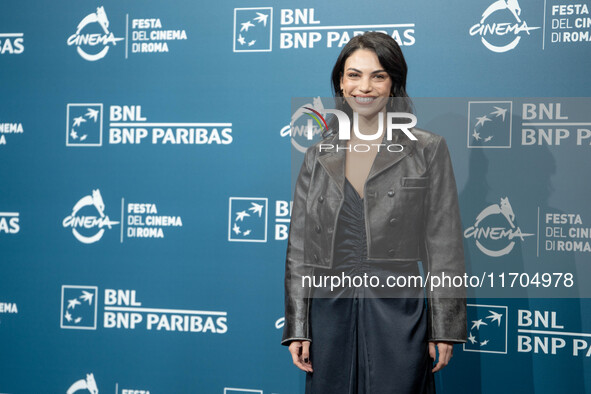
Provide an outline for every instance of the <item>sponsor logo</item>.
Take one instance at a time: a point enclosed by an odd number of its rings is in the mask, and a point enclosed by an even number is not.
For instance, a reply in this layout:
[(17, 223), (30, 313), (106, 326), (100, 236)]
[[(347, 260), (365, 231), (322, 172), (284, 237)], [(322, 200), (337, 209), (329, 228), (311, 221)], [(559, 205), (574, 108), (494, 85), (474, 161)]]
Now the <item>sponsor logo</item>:
[[(517, 0), (496, 0), (486, 8), (481, 17), (480, 21), (472, 26), (469, 31), (470, 36), (479, 36), (483, 45), (492, 52), (501, 53), (509, 51), (513, 49), (517, 46), (524, 35), (530, 36), (530, 31), (540, 29), (540, 27), (532, 27), (528, 26), (526, 21), (521, 18), (521, 9)], [(507, 22), (507, 17), (512, 20)]]
[(578, 146), (591, 145), (591, 124), (588, 120), (589, 114), (587, 109), (591, 103), (590, 98), (576, 98), (570, 99), (562, 98), (560, 102), (528, 102), (522, 103), (522, 127), (521, 144), (525, 146)]
[[(343, 24), (332, 26), (321, 24), (315, 8), (297, 9), (280, 9), (278, 14), (280, 19), (279, 48), (284, 50), (291, 49), (307, 49), (322, 46), (327, 48), (338, 47), (343, 47), (353, 36), (360, 35), (369, 30), (382, 32), (391, 36), (402, 46), (411, 46), (415, 44), (415, 23), (349, 25)], [(273, 7), (261, 7), (257, 8), (234, 8), (233, 35), (233, 52), (268, 52), (273, 50)]]
[(481, 252), (492, 257), (499, 257), (509, 254), (513, 249), (517, 240), (524, 241), (524, 237), (535, 235), (531, 233), (524, 233), (515, 223), (515, 215), (508, 198), (505, 197), (500, 199), (500, 204), (492, 204), (482, 210), (478, 215), (473, 225), (467, 228), (464, 232), (465, 239), (473, 239), (476, 245)]
[[(136, 290), (104, 289), (103, 306), (99, 309), (103, 317), (102, 327), (106, 329), (122, 329), (129, 330), (142, 329), (150, 331), (182, 332), (223, 334), (228, 331), (227, 318), (227, 311), (211, 311), (145, 307), (138, 299)], [(98, 287), (92, 286), (62, 285), (61, 329), (86, 329), (97, 330), (98, 294)]]
[[(161, 53), (169, 53), (172, 41), (184, 41), (188, 40), (186, 30), (182, 29), (169, 29), (164, 26), (162, 19), (157, 17), (147, 18), (130, 18), (129, 14), (125, 14), (125, 38), (116, 36), (110, 29), (110, 22), (104, 7), (100, 6), (92, 13), (83, 18), (77, 27), (76, 32), (67, 39), (68, 46), (75, 46), (79, 55), (87, 61), (95, 61), (105, 58), (111, 47), (123, 46), (126, 60), (130, 54)], [(123, 20), (117, 26), (115, 30), (119, 32), (123, 30)]]
[(272, 21), (273, 9), (270, 7), (262, 7), (260, 8), (238, 8), (234, 9), (234, 52), (267, 52), (272, 50)]
[(125, 39), (117, 37), (109, 30), (109, 20), (103, 6), (97, 7), (96, 12), (91, 13), (84, 17), (78, 25), (75, 33), (70, 36), (67, 40), (68, 46), (75, 46), (79, 55), (84, 59), (88, 61), (96, 61), (105, 57), (109, 51), (111, 46), (116, 46), (118, 42)]
[[(142, 144), (155, 145), (224, 145), (232, 143), (232, 123), (190, 122), (149, 122), (146, 116), (142, 114), (142, 109), (141, 105), (117, 106), (108, 106), (109, 115), (107, 144), (112, 145), (138, 145)], [(87, 104), (69, 103), (67, 109), (66, 146), (72, 147), (91, 146), (103, 146), (103, 118), (102, 114), (103, 104)]]
[(158, 238), (163, 239), (170, 228), (184, 226), (181, 215), (162, 214), (155, 202), (130, 202), (126, 203), (124, 198), (121, 199), (121, 222), (111, 220), (105, 213), (105, 205), (99, 189), (94, 189), (91, 195), (83, 197), (75, 205), (71, 213), (62, 221), (63, 227), (71, 228), (73, 234), (78, 241), (87, 244), (96, 243), (102, 238), (106, 231), (120, 224), (120, 242), (124, 243), (124, 239), (139, 238)]
[(507, 335), (508, 325), (507, 321), (508, 313), (508, 309), (506, 306), (484, 305), (474, 305), (468, 304), (467, 308), (469, 332), (468, 341), (463, 346), (464, 351), (487, 353), (496, 353), (507, 354)]
[[(187, 40), (187, 35), (185, 29), (164, 29), (160, 18), (149, 18), (145, 19), (131, 19), (131, 53), (165, 53), (169, 52), (169, 43), (166, 41), (174, 41)], [(129, 14), (125, 17), (129, 20)], [(127, 57), (127, 46), (126, 48), (126, 59)]]
[(66, 146), (102, 146), (102, 135), (103, 121), (102, 112), (103, 108), (102, 104), (67, 104)]
[(7, 143), (6, 137), (9, 135), (16, 134), (23, 134), (23, 127), (21, 123), (0, 123), (0, 145), (6, 145)]
[(11, 54), (20, 54), (24, 52), (24, 33), (0, 33), (0, 55)]
[[(292, 201), (276, 200), (274, 204), (275, 208), (275, 215), (274, 219), (268, 218), (267, 207), (274, 205), (268, 203), (269, 199), (265, 197), (256, 198), (246, 197), (229, 197), (228, 234), (228, 241), (247, 242), (267, 242), (267, 231), (268, 223), (274, 222), (274, 234), (273, 239), (277, 241), (287, 240), (291, 213)], [(259, 212), (261, 212), (261, 216), (259, 218)], [(258, 207), (262, 205), (262, 209)]]
[(591, 41), (591, 33), (589, 29), (591, 26), (591, 18), (589, 18), (589, 11), (588, 4), (552, 4), (549, 13), (550, 17), (547, 25), (551, 34), (550, 38), (551, 43), (568, 43), (569, 47), (573, 43), (582, 43), (582, 45)]
[(96, 330), (97, 324), (97, 300), (98, 288), (95, 286), (74, 286), (62, 285), (61, 304), (61, 316), (60, 327), (63, 329), (75, 329)]
[(228, 241), (245, 242), (267, 242), (267, 214), (268, 198), (262, 198), (236, 197), (230, 197), (229, 202), (229, 220)]
[[(558, 355), (562, 357), (566, 356), (591, 358), (591, 334), (583, 332), (576, 332), (576, 328), (568, 327), (561, 318), (559, 311), (549, 310), (510, 309), (506, 306), (500, 305), (490, 305), (468, 304), (467, 308), (469, 333), (468, 340), (463, 346), (463, 351), (472, 352), (503, 354), (509, 354), (508, 337), (516, 338), (516, 342), (511, 341), (511, 348), (515, 342), (515, 352), (539, 354), (545, 357)], [(509, 312), (513, 317), (509, 326)]]
[(558, 311), (531, 310), (519, 309), (517, 312), (517, 351), (521, 353), (529, 353), (549, 355), (567, 354), (573, 357), (580, 357), (591, 358), (591, 333), (574, 332), (574, 330), (566, 328), (560, 319)]
[[(181, 216), (175, 215), (162, 215), (158, 213), (157, 205), (154, 203), (128, 203), (125, 211), (128, 216), (121, 219), (127, 223), (125, 233), (128, 238), (164, 238), (164, 230), (171, 227), (182, 227), (183, 225)], [(122, 203), (125, 206), (124, 200)]]
[(85, 244), (97, 243), (103, 236), (106, 229), (112, 229), (113, 226), (119, 224), (119, 222), (110, 220), (109, 216), (105, 214), (105, 205), (99, 189), (93, 189), (91, 195), (84, 196), (75, 204), (70, 215), (64, 218), (62, 223), (63, 227), (72, 229), (72, 233), (77, 240)]
[(545, 237), (544, 244), (544, 251), (561, 252), (591, 252), (591, 227), (585, 227), (581, 215), (577, 213), (547, 213), (540, 214), (542, 225), (545, 226), (542, 230)]
[(20, 230), (20, 212), (0, 212), (0, 234), (17, 234)]
[(467, 133), (468, 141), (468, 148), (511, 148), (512, 118), (512, 101), (470, 101), (468, 107), (468, 129)]
[(18, 314), (18, 308), (16, 303), (4, 302), (0, 302), (0, 313), (14, 314)]
[(67, 394), (72, 394), (80, 392), (85, 393), (83, 392), (88, 392), (92, 394), (98, 394), (99, 392), (93, 373), (89, 373), (91, 374), (87, 374), (85, 379), (81, 379), (73, 383), (67, 390)]

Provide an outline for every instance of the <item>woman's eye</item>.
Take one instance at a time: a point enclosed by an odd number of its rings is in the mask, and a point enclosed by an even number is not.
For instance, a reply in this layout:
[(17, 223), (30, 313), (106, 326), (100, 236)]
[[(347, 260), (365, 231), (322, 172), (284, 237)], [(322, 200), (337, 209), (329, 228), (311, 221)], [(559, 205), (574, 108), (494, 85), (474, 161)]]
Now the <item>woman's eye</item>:
[(358, 74), (356, 73), (349, 73), (348, 76), (349, 78), (353, 78), (358, 76)]
[(374, 76), (378, 79), (386, 79), (386, 75), (384, 74), (377, 74)]

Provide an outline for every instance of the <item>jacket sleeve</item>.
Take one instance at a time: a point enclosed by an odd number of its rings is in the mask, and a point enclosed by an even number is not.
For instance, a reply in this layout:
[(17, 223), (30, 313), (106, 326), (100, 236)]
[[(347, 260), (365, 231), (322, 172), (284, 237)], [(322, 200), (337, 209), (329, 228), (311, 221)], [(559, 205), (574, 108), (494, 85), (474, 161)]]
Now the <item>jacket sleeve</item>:
[(444, 138), (440, 137), (428, 166), (429, 186), (425, 202), (424, 230), (422, 246), (422, 258), (430, 277), (427, 285), (429, 330), (428, 335), (430, 341), (466, 342), (467, 333), (466, 320), (466, 289), (462, 287), (453, 287), (447, 282), (441, 281), (440, 286), (431, 288), (431, 278), (435, 276), (444, 277), (464, 276), (465, 270), (462, 229), (456, 184), (448, 148)]
[(304, 266), (305, 221), (307, 209), (307, 198), (314, 162), (314, 145), (307, 150), (296, 182), (291, 215), (285, 266), (285, 320), (281, 344), (288, 346), (292, 340), (306, 340), (311, 341), (308, 324), (309, 296), (309, 289), (303, 288), (301, 279), (303, 275), (312, 275), (314, 267)]

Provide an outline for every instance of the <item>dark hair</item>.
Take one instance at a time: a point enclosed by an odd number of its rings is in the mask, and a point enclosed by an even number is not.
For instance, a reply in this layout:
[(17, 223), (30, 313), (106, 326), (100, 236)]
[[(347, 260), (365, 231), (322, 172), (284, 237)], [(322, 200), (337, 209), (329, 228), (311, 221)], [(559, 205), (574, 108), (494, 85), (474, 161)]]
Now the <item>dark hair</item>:
[[(348, 42), (342, 50), (333, 68), (331, 77), (333, 94), (335, 98), (336, 109), (343, 111), (351, 118), (352, 114), (352, 110), (346, 102), (340, 97), (343, 97), (340, 84), (343, 73), (346, 60), (358, 49), (368, 49), (373, 51), (377, 56), (380, 63), (392, 80), (391, 97), (401, 98), (402, 106), (397, 103), (397, 111), (411, 112), (412, 104), (406, 91), (407, 65), (400, 47), (396, 41), (390, 36), (384, 33), (370, 31), (354, 37)], [(330, 136), (336, 132), (338, 121), (334, 115), (330, 122), (328, 130), (323, 133), (323, 138)], [(389, 110), (394, 110), (390, 105), (396, 100), (389, 100)]]

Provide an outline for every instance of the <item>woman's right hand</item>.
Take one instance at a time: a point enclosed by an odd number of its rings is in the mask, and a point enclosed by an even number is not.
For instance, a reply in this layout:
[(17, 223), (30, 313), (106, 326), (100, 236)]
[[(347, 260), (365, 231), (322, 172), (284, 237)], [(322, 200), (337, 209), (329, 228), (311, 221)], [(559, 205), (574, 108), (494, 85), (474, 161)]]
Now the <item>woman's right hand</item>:
[(310, 346), (310, 341), (306, 341), (294, 340), (289, 344), (289, 350), (293, 358), (293, 362), (297, 367), (306, 372), (313, 372), (311, 363), (310, 358), (309, 350)]

